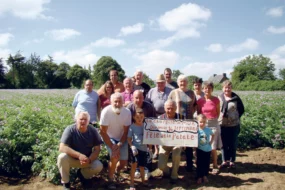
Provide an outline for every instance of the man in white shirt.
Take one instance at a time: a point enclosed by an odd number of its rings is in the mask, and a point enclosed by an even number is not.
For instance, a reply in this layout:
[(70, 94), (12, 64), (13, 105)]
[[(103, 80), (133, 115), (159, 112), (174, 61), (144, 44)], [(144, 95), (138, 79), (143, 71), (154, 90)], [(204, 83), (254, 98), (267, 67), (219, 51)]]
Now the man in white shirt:
[(127, 136), (129, 127), (131, 124), (131, 112), (127, 108), (123, 107), (123, 99), (121, 93), (117, 92), (111, 95), (111, 104), (103, 109), (101, 114), (100, 125), (100, 133), (107, 147), (110, 156), (109, 167), (109, 182), (108, 189), (116, 189), (116, 186), (114, 182), (114, 178), (115, 170), (119, 176), (119, 171), (127, 165), (128, 155)]

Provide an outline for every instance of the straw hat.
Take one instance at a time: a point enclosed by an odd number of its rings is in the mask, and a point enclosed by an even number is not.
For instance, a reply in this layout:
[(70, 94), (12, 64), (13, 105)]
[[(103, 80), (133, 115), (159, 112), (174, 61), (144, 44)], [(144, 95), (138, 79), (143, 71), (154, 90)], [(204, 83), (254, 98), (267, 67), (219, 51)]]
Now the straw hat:
[(163, 74), (159, 74), (158, 76), (157, 74), (156, 82), (165, 82), (165, 78)]

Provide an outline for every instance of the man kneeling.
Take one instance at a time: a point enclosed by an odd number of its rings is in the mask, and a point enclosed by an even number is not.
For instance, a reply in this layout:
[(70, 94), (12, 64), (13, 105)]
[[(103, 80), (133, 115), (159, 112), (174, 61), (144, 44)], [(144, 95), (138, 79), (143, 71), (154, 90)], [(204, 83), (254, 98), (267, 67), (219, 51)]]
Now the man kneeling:
[(90, 125), (89, 126), (90, 115), (86, 112), (80, 112), (76, 117), (76, 123), (72, 125), (67, 127), (62, 134), (61, 141), (59, 146), (59, 150), (61, 153), (58, 157), (57, 163), (61, 176), (61, 181), (63, 184), (65, 190), (70, 190), (70, 180), (69, 176), (70, 168), (80, 168), (77, 172), (78, 177), (79, 177), (84, 189), (92, 188), (92, 181), (90, 180), (94, 175), (98, 173), (103, 169), (103, 165), (98, 159), (100, 151), (100, 144), (102, 144), (102, 141), (99, 134), (98, 135), (97, 129)]

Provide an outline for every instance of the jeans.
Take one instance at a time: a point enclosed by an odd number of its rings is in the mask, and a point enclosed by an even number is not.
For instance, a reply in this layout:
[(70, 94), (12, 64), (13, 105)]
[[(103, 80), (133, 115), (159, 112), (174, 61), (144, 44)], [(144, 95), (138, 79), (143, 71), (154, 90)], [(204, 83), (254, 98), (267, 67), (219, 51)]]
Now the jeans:
[(238, 137), (240, 130), (240, 126), (238, 125), (239, 126), (229, 127), (221, 127), (221, 136), (223, 145), (222, 152), (222, 159), (224, 163), (226, 161), (235, 162), (236, 158), (236, 151), (238, 143)]

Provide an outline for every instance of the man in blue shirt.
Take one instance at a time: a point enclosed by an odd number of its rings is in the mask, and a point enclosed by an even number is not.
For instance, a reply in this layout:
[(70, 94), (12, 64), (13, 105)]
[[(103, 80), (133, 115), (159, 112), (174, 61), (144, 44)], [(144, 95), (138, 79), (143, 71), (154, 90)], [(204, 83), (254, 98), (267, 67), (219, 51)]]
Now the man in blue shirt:
[(100, 104), (99, 97), (97, 93), (98, 92), (93, 91), (93, 84), (92, 80), (89, 79), (85, 81), (84, 89), (79, 91), (75, 96), (73, 101), (72, 105), (75, 109), (75, 116), (80, 112), (85, 111), (89, 113), (90, 117), (90, 123), (94, 123), (98, 121), (97, 118), (97, 116), (99, 120), (100, 116)]

